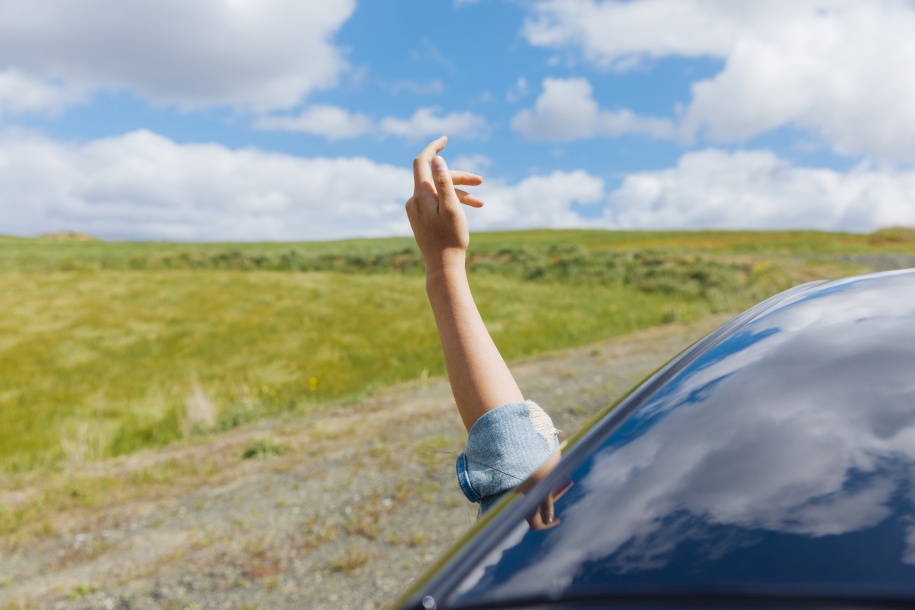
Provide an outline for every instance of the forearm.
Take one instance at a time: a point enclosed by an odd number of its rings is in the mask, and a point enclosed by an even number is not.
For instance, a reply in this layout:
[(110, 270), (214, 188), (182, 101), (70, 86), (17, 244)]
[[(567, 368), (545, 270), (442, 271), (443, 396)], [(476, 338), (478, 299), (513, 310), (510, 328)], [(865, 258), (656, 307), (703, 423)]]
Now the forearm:
[(487, 330), (472, 297), (462, 261), (449, 267), (428, 271), (426, 279), (426, 289), (433, 311), (441, 342), (448, 374), (455, 400), (464, 424), (468, 431), (483, 414), (503, 404), (524, 401), (522, 394)]

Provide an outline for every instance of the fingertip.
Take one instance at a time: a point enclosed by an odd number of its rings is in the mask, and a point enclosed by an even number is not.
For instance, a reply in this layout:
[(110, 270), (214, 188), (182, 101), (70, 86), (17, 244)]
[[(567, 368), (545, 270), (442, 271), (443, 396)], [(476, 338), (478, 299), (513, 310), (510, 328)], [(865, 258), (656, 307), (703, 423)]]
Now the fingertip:
[(439, 170), (448, 169), (444, 159), (440, 156), (436, 155), (431, 162), (431, 168), (434, 170)]

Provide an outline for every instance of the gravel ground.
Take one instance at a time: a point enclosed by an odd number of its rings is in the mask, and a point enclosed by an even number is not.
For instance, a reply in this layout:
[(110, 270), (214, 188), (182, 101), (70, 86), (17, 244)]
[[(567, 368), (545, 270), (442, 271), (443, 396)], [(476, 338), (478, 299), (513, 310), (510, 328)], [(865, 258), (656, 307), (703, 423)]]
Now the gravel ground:
[[(474, 522), (476, 511), (463, 497), (453, 477), (453, 462), (467, 440), (445, 379), (428, 379), (403, 385), (352, 405), (328, 405), (321, 416), (264, 422), (201, 442), (74, 469), (72, 476), (116, 472), (128, 475), (165, 462), (201, 463), (215, 455), (229, 456), (220, 471), (204, 478), (169, 481), (157, 492), (106, 504), (101, 510), (61, 512), (46, 533), (0, 547), (0, 609), (24, 608), (153, 610), (218, 608), (253, 609), (304, 608), (346, 610), (382, 608)], [(548, 354), (511, 364), (524, 395), (543, 406), (566, 435), (573, 433), (596, 412), (679, 351), (728, 319), (724, 314), (691, 326), (671, 325), (566, 352)], [(240, 459), (244, 445), (264, 436), (291, 448), (288, 453), (268, 459)], [(16, 498), (38, 492), (18, 489)], [(12, 493), (0, 501), (15, 502)]]

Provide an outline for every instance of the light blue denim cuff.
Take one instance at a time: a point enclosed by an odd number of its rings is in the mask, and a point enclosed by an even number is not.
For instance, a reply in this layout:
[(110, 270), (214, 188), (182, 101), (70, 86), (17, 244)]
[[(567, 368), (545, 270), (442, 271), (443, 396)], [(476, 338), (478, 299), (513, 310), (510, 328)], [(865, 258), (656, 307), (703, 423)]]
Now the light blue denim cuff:
[(508, 403), (488, 412), (478, 419), (469, 432), (467, 448), (458, 458), (456, 464), (456, 473), (461, 490), (470, 501), (481, 504), (480, 514), (484, 513), (501, 499), (502, 495), (522, 482), (539, 468), (560, 445), (550, 417), (537, 405), (530, 400), (520, 403)]

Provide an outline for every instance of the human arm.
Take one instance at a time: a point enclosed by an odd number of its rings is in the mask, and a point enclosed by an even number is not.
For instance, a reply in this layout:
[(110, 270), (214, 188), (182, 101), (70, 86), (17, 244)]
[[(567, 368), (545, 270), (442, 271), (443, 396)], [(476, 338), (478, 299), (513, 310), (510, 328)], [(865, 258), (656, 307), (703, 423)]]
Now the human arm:
[(426, 269), (426, 289), (441, 340), (446, 366), (454, 397), (463, 422), (468, 432), (480, 416), (504, 404), (524, 401), (522, 394), (488, 332), (472, 297), (465, 269), (466, 250), (469, 243), (469, 233), (462, 203), (474, 207), (481, 207), (483, 202), (461, 190), (453, 188), (455, 184), (473, 186), (481, 183), (483, 178), (464, 172), (449, 172), (444, 160), (436, 154), (447, 144), (447, 138), (443, 137), (429, 144), (414, 161), (414, 194), (405, 205), (414, 235), (424, 258)]

